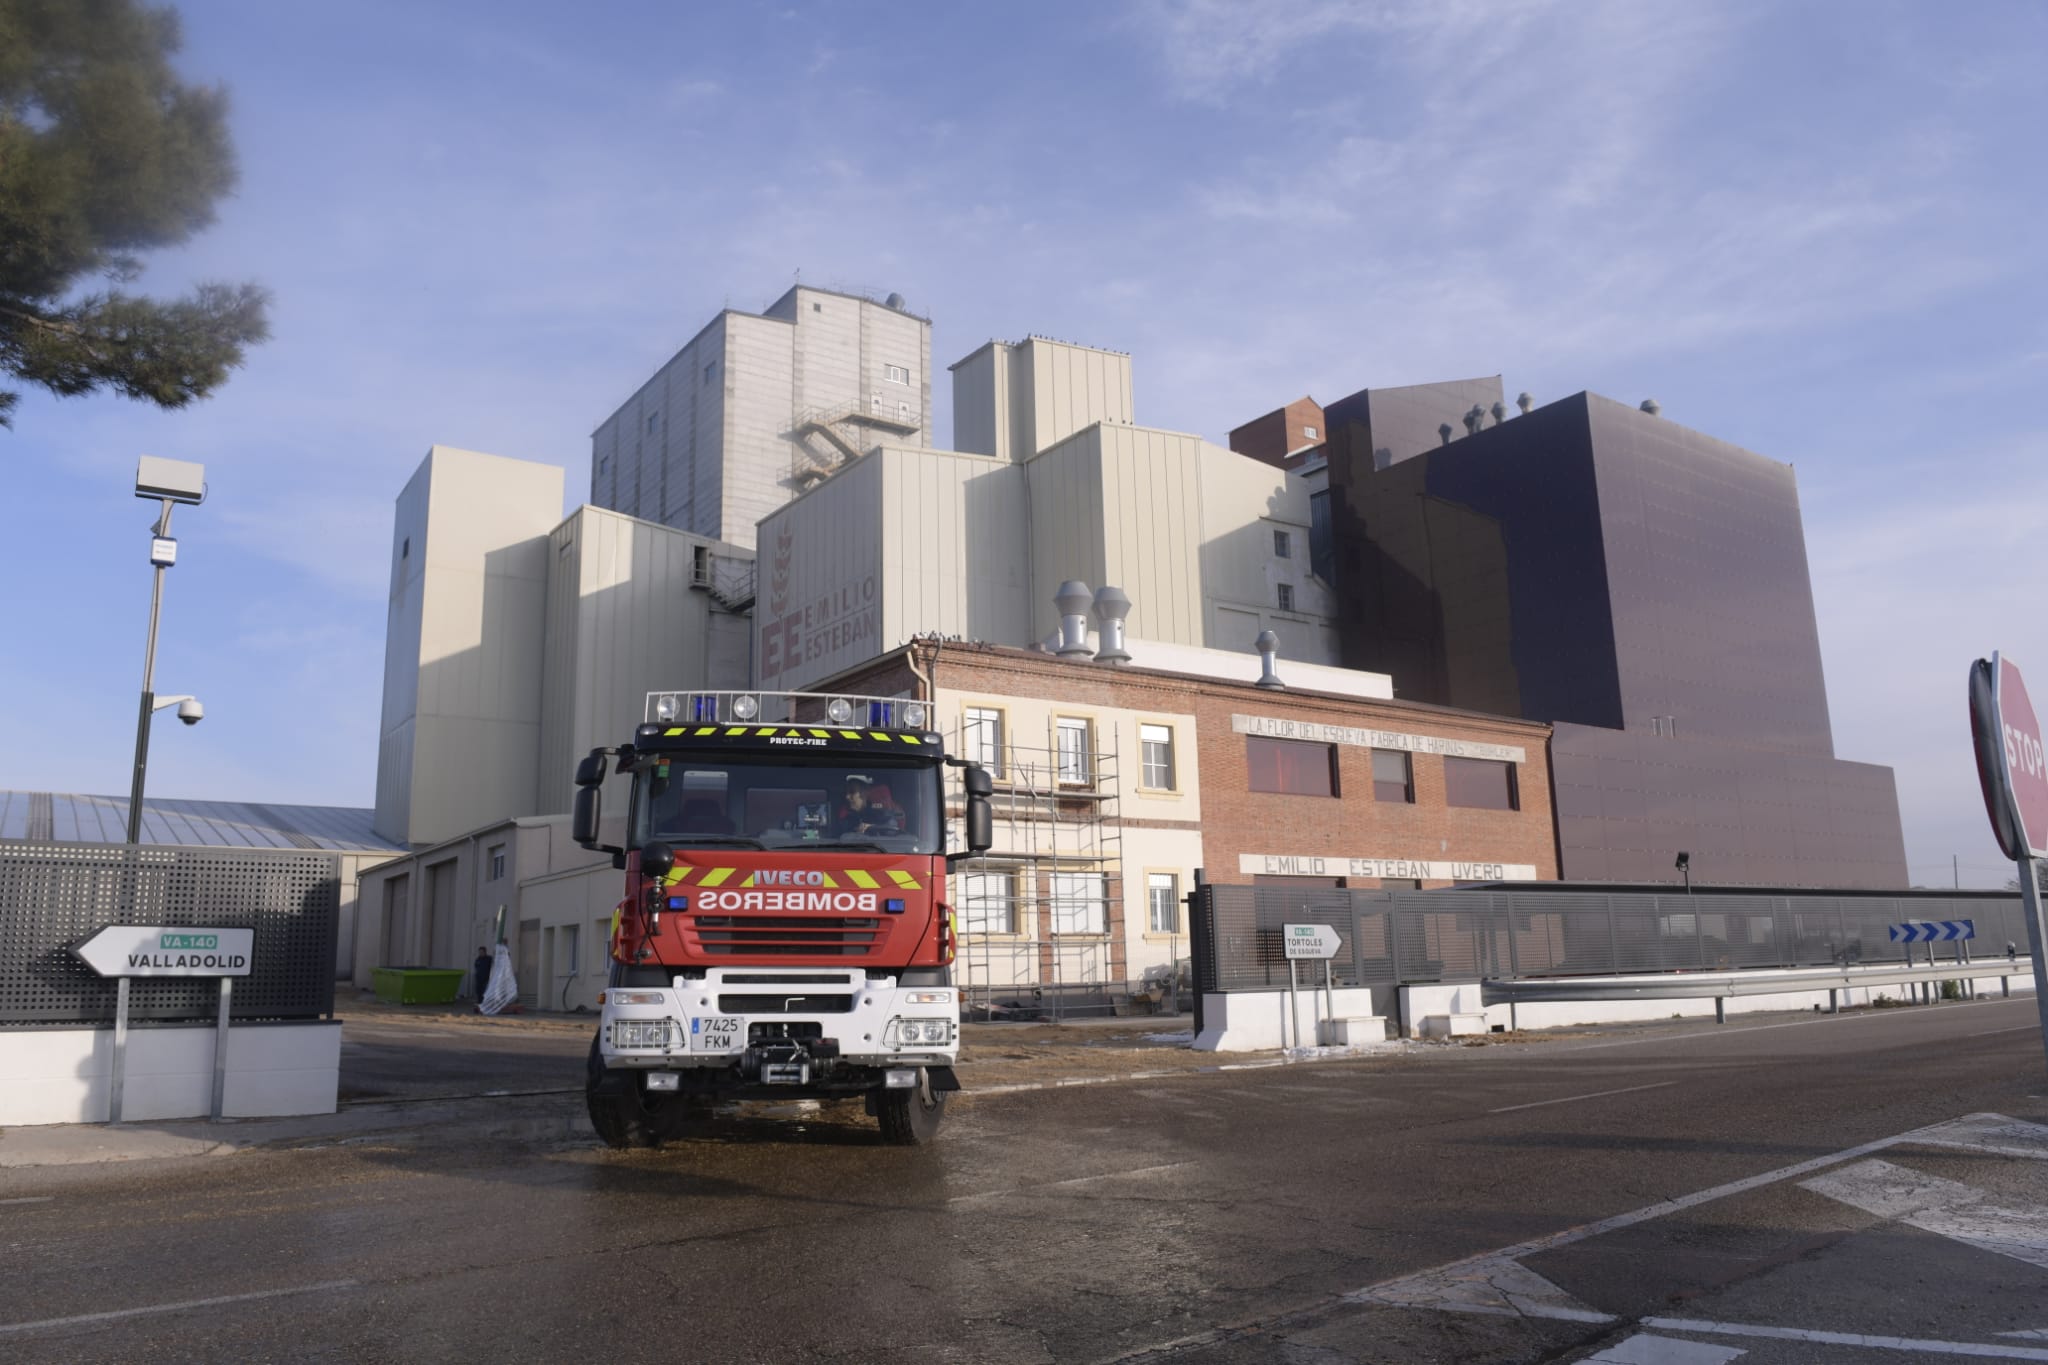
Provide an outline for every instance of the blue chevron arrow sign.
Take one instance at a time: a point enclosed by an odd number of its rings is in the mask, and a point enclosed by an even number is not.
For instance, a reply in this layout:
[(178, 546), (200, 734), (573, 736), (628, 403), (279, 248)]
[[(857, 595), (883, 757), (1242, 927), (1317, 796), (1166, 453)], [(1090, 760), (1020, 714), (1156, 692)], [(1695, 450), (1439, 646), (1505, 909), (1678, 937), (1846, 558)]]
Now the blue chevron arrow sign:
[(1975, 939), (1975, 929), (1973, 919), (1941, 921), (1911, 921), (1889, 926), (1889, 936), (1891, 942), (1940, 942)]

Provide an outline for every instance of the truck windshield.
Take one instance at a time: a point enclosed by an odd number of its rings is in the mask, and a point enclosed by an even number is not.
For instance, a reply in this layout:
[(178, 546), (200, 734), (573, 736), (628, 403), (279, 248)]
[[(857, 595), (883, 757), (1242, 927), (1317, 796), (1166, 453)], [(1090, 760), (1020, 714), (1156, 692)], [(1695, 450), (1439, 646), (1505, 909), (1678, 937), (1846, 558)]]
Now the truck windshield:
[(941, 851), (940, 780), (936, 766), (869, 762), (784, 760), (771, 763), (659, 753), (643, 756), (637, 768), (633, 823), (635, 846), (657, 839), (681, 848), (738, 843), (766, 848), (828, 850), (839, 847), (932, 855)]

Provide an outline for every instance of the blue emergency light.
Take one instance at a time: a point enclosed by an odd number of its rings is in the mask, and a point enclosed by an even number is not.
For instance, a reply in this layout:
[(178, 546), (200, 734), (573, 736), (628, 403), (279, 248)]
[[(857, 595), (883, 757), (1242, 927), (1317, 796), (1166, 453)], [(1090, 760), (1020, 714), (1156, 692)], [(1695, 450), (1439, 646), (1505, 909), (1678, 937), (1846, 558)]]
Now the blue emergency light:
[(892, 914), (901, 914), (905, 912), (906, 904), (905, 900), (900, 898), (887, 898), (884, 903), (886, 912)]

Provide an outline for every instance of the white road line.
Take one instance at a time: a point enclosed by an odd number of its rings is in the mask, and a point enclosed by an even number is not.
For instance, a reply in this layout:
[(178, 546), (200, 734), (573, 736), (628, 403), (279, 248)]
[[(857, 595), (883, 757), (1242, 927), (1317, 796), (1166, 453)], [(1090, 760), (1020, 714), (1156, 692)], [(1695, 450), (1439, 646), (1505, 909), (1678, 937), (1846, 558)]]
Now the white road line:
[(1857, 1347), (2015, 1360), (2048, 1361), (2048, 1349), (1976, 1343), (1902, 1338), (1682, 1319), (1644, 1318), (1641, 1325), (1659, 1330), (1692, 1332), (1697, 1334), (1764, 1338)]
[(86, 1314), (68, 1317), (0, 1325), (0, 1335), (105, 1322), (143, 1316), (358, 1287), (358, 1281), (339, 1280), (295, 1287)]
[(1017, 1194), (1071, 1187), (1104, 1180), (1135, 1177), (1181, 1169), (1199, 1163), (1184, 1161), (1122, 1171), (1116, 1171), (1039, 1184), (1015, 1187), (978, 1194), (957, 1196), (949, 1199), (948, 1204), (999, 1198)]
[[(1925, 1141), (1945, 1145), (1975, 1145), (1976, 1136), (2017, 1122), (2001, 1115), (1978, 1114), (1885, 1138), (1571, 1228), (1508, 1247), (1359, 1289), (1342, 1296), (1345, 1301), (1390, 1303), (1408, 1307), (1430, 1306), (1431, 1302), (1461, 1298), (1476, 1272), (1483, 1278), (1497, 1262), (1514, 1261), (1731, 1196), (1812, 1173), (1901, 1145)], [(1498, 1312), (1511, 1306), (1505, 1300)]]
[(0, 1199), (0, 1206), (21, 1205), (52, 1202), (55, 1196), (39, 1196), (37, 1197), (27, 1197)]
[(1724, 1365), (1748, 1353), (1742, 1349), (1639, 1333), (1586, 1358), (1584, 1365)]
[(1592, 1099), (1637, 1092), (1677, 1085), (1676, 1081), (1662, 1082), (1514, 1105), (1487, 1110), (1487, 1114), (1497, 1114)]
[(1979, 1038), (2023, 1031), (2034, 1031), (2039, 1028), (2039, 1024), (2027, 1024), (2009, 1028), (1973, 1033), (1966, 1035), (1967, 1038)]
[(1915, 1171), (1878, 1159), (1871, 1159), (1800, 1182), (1800, 1187), (1886, 1220), (1898, 1222), (2042, 1268), (2048, 1268), (2048, 1209), (1999, 1206), (1985, 1192), (1963, 1183)]

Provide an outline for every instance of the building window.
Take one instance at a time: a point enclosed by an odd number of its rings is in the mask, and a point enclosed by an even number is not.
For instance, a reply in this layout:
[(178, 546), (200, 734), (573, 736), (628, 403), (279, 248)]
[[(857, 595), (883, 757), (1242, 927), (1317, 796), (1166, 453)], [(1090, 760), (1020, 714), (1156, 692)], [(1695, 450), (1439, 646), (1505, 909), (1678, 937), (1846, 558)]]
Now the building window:
[(1177, 875), (1170, 873), (1152, 873), (1147, 876), (1148, 931), (1157, 934), (1176, 934), (1180, 932), (1180, 904)]
[(1277, 604), (1279, 610), (1292, 612), (1295, 608), (1293, 584), (1281, 583), (1277, 585)]
[(1291, 536), (1289, 531), (1277, 529), (1273, 531), (1274, 553), (1277, 558), (1284, 559), (1291, 559)]
[(1052, 930), (1055, 934), (1100, 935), (1106, 933), (1106, 877), (1096, 873), (1053, 873), (1050, 878)]
[(885, 381), (908, 385), (910, 381), (910, 374), (906, 367), (890, 364), (884, 366)]
[(963, 933), (972, 934), (1013, 934), (1017, 933), (1016, 910), (1016, 884), (1014, 874), (1007, 872), (965, 874), (962, 890), (964, 913)]
[(1063, 785), (1092, 786), (1092, 748), (1089, 722), (1085, 719), (1061, 717), (1056, 723), (1058, 781)]
[(489, 846), (487, 853), (489, 870), (487, 880), (498, 881), (504, 877), (506, 869), (506, 847), (503, 843)]
[(705, 384), (711, 384), (715, 378), (717, 367), (717, 362), (713, 361), (705, 365), (703, 372), (703, 379)]
[(995, 708), (969, 707), (964, 710), (962, 733), (964, 758), (979, 764), (994, 778), (1004, 777), (1004, 712)]
[(602, 475), (608, 472), (609, 460), (609, 456), (604, 456), (599, 458), (598, 469), (598, 473)]
[(658, 430), (659, 422), (659, 418), (658, 414), (650, 413), (647, 418), (646, 426), (648, 433), (653, 434)]
[(822, 313), (823, 310), (822, 303), (814, 301), (812, 307), (814, 313)]
[(1446, 756), (1445, 761), (1445, 783), (1446, 801), (1449, 806), (1501, 810), (1519, 810), (1518, 788), (1514, 763)]
[(401, 560), (405, 559), (409, 557), (409, 548), (410, 544), (409, 537), (402, 538), (401, 555)]
[(1371, 751), (1375, 800), (1381, 802), (1414, 803), (1411, 756), (1405, 751), (1375, 749)]
[(1318, 428), (1312, 425), (1304, 425), (1302, 429), (1303, 437), (1311, 441), (1320, 439)]
[(1257, 792), (1319, 796), (1337, 796), (1339, 791), (1336, 773), (1336, 751), (1333, 745), (1248, 735), (1247, 752), (1250, 790)]
[(592, 976), (603, 976), (607, 970), (607, 965), (610, 954), (610, 923), (608, 918), (601, 917), (592, 921), (590, 940), (594, 949), (591, 965)]
[(1141, 753), (1141, 786), (1161, 790), (1173, 790), (1175, 785), (1173, 730), (1169, 725), (1140, 724)]

